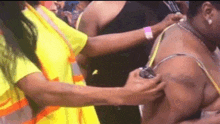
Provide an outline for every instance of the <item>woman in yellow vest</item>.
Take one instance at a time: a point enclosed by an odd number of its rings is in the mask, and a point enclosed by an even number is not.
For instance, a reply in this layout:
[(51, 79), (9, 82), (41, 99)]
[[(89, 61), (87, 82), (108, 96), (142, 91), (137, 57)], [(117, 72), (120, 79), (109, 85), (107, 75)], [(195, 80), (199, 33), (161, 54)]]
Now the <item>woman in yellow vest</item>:
[[(90, 56), (95, 56), (109, 53), (110, 52), (120, 50), (135, 44), (141, 43), (145, 37), (143, 29), (138, 30), (126, 33), (101, 36), (92, 38), (87, 37), (86, 35), (70, 27), (65, 23), (56, 17), (52, 12), (41, 6), (37, 6), (36, 9), (25, 3), (16, 1), (12, 2), (4, 1), (0, 1), (0, 8), (0, 63), (1, 67), (0, 74), (0, 124), (31, 124), (35, 123), (40, 124), (99, 124), (96, 114), (92, 105), (136, 105), (141, 104), (147, 101), (151, 101), (162, 95), (161, 91), (165, 83), (156, 84), (160, 80), (159, 76), (150, 80), (139, 77), (139, 68), (130, 73), (127, 83), (124, 87), (110, 88), (102, 88), (85, 86), (83, 77), (75, 60), (75, 56), (80, 52)], [(122, 37), (128, 41), (110, 45), (102, 43), (103, 40), (110, 42), (119, 41)], [(26, 5), (25, 10), (23, 5)]]

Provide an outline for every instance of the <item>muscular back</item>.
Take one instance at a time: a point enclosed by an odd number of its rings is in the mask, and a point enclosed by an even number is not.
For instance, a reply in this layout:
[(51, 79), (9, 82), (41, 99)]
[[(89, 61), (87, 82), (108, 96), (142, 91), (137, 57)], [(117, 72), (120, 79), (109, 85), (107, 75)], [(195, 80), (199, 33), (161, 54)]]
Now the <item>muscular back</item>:
[[(206, 75), (196, 62), (195, 59), (185, 56), (181, 56), (170, 59), (161, 64), (155, 71), (156, 73), (160, 73), (167, 84), (164, 91), (165, 93), (165, 97), (159, 99), (152, 104), (147, 105), (143, 111), (143, 124), (173, 124), (181, 122), (193, 116), (200, 111), (204, 110), (219, 109), (213, 107), (212, 104), (217, 100), (218, 96), (217, 92)], [(196, 37), (180, 28), (178, 26), (174, 26), (166, 32), (163, 40), (159, 48), (157, 56), (155, 59), (154, 64), (155, 65), (165, 58), (173, 54), (180, 53), (185, 53), (190, 54), (202, 61), (211, 74), (214, 79), (218, 82), (220, 82), (218, 78), (219, 73), (216, 65), (210, 56), (209, 52), (207, 50), (200, 42)], [(149, 111), (152, 111), (152, 113), (148, 114)]]

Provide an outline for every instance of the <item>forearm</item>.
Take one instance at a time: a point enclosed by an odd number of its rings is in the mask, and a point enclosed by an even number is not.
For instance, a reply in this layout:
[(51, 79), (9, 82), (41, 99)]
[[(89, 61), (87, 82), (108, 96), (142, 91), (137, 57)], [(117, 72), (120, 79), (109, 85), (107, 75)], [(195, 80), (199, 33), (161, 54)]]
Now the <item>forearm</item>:
[[(144, 29), (142, 29), (144, 28), (133, 31), (131, 31), (122, 33), (102, 35), (94, 37), (89, 37), (88, 41), (85, 47), (82, 51), (81, 53), (89, 57), (91, 57), (108, 54), (110, 53), (114, 53), (119, 51), (124, 50), (142, 43), (149, 43), (150, 41), (146, 39)], [(154, 38), (156, 38), (163, 30), (166, 26), (161, 23), (159, 23), (151, 27)], [(153, 41), (152, 39), (151, 41)]]
[[(73, 85), (62, 83), (54, 82), (50, 82), (45, 88), (46, 89), (40, 89), (43, 91), (39, 91), (38, 96), (33, 97), (33, 101), (34, 100), (39, 104), (48, 106), (58, 106), (56, 105), (63, 106), (71, 106), (71, 107), (75, 106), (79, 106), (98, 105), (118, 105), (123, 104), (122, 96), (126, 94), (121, 93), (121, 88), (101, 88), (85, 86), (81, 86)], [(48, 88), (46, 88), (46, 87), (50, 87)]]

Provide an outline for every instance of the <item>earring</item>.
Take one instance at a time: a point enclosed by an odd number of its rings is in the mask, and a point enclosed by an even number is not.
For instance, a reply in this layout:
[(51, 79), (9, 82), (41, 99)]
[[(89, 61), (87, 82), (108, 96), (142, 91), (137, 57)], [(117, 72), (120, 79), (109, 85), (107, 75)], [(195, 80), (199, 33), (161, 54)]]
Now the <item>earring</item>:
[(207, 20), (209, 25), (213, 24), (212, 23), (212, 20), (210, 19)]

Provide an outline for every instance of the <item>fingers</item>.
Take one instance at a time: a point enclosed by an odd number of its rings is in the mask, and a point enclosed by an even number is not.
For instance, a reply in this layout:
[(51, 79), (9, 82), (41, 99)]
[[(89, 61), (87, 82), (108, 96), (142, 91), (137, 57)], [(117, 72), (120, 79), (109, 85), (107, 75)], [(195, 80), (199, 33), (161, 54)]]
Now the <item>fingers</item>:
[(148, 84), (150, 88), (158, 86), (156, 85), (160, 83), (162, 78), (161, 77), (158, 73), (154, 78), (148, 79), (146, 79), (142, 78), (144, 84), (148, 83), (146, 84)]
[(160, 74), (157, 74), (154, 78), (150, 79), (149, 80), (153, 83), (158, 84), (161, 80), (162, 78)]
[(173, 14), (173, 16), (172, 20), (174, 21), (178, 21), (184, 17), (184, 15), (183, 15), (179, 12), (175, 13), (177, 14)]
[(163, 90), (166, 84), (166, 82), (163, 82), (159, 83), (154, 89), (153, 88), (151, 92), (157, 92)]
[(138, 77), (141, 70), (139, 69), (135, 69), (135, 70), (129, 73), (129, 77)]

